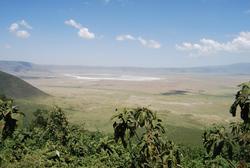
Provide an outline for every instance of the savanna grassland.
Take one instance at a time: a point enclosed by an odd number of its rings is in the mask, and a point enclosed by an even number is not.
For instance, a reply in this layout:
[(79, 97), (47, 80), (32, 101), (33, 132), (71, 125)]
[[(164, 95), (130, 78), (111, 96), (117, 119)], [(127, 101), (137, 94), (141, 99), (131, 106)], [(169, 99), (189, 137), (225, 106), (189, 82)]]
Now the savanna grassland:
[[(3, 94), (0, 98), (1, 141), (0, 146), (0, 167), (95, 167), (164, 168), (225, 168), (248, 168), (250, 163), (249, 116), (250, 103), (249, 99), (250, 91), (249, 75), (232, 75), (219, 73), (215, 75), (211, 73), (154, 73), (149, 69), (133, 73), (126, 71), (118, 73), (116, 69), (111, 72), (95, 72), (90, 68), (78, 71), (60, 70), (55, 72), (37, 71), (30, 71), (23, 74), (16, 74), (26, 81), (18, 79), (10, 82), (9, 89), (13, 91), (19, 89), (21, 95), (27, 95), (29, 90), (21, 90), (13, 84), (20, 80), (26, 86), (40, 92), (40, 96), (34, 96), (19, 98), (6, 93), (9, 98)], [(89, 69), (93, 72), (85, 72)], [(9, 74), (9, 78), (14, 78)]]
[(230, 75), (196, 74), (181, 73), (175, 74), (159, 75), (159, 80), (138, 81), (116, 80), (89, 80), (79, 79), (59, 74), (49, 78), (23, 78), (28, 82), (45, 92), (51, 95), (51, 97), (45, 98), (37, 98), (30, 100), (17, 100), (17, 103), (21, 104), (20, 108), (29, 113), (30, 105), (38, 107), (51, 106), (56, 105), (60, 107), (65, 111), (70, 123), (76, 123), (83, 126), (88, 130), (94, 131), (99, 130), (108, 133), (112, 133), (112, 125), (110, 125), (110, 118), (116, 113), (115, 109), (121, 109), (125, 107), (147, 107), (154, 111), (157, 111), (158, 116), (163, 119), (163, 123), (166, 127), (168, 136), (179, 143), (183, 143), (201, 145), (202, 140), (201, 136), (204, 128), (215, 123), (227, 123), (233, 119), (229, 114), (229, 108), (234, 98), (238, 84), (249, 80), (249, 75)]

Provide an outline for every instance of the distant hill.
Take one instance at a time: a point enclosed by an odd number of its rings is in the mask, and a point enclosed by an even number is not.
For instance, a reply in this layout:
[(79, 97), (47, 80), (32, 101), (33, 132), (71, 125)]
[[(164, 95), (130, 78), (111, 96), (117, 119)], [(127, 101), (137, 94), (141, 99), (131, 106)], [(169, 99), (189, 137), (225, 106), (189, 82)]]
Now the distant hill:
[(0, 61), (0, 70), (5, 72), (10, 73), (23, 78), (25, 76), (29, 75), (34, 77), (37, 76), (44, 76), (44, 77), (52, 75), (55, 73), (79, 72), (102, 73), (111, 73), (115, 72), (124, 74), (128, 73), (153, 74), (181, 73), (198, 73), (231, 74), (250, 74), (250, 63), (239, 63), (228, 65), (209, 66), (193, 67), (186, 67), (174, 68), (176, 67), (168, 68), (153, 68), (131, 67), (112, 67), (90, 66), (66, 65), (44, 65), (34, 64), (29, 62), (17, 61)]
[(18, 98), (27, 98), (41, 96), (48, 96), (47, 94), (33, 86), (29, 84), (23, 80), (17, 77), (4, 72), (0, 71), (0, 94), (2, 95), (6, 95), (7, 97)]
[(0, 61), (0, 70), (9, 72), (13, 71), (11, 72), (16, 72), (27, 71), (32, 70), (33, 66), (33, 64), (28, 62), (16, 61)]
[(66, 66), (68, 65), (63, 66), (51, 65), (46, 67), (47, 70), (48, 68), (51, 72), (64, 73), (83, 73), (81, 72), (88, 73), (93, 73), (112, 74), (114, 73), (127, 75), (125, 74), (143, 74), (152, 75), (156, 74), (160, 75), (164, 75), (172, 73), (186, 73), (217, 74), (227, 74), (240, 75), (238, 74), (245, 75), (249, 75), (250, 73), (250, 63), (236, 63), (238, 64), (224, 65), (212, 66), (190, 67), (179, 67), (175, 68), (175, 67), (158, 68), (154, 68), (132, 67), (111, 67), (89, 66), (72, 66), (74, 65)]
[(1, 61), (0, 59), (0, 71), (3, 71), (12, 74), (16, 76), (22, 76), (24, 74), (30, 73), (35, 74), (44, 73), (50, 73), (47, 68), (46, 66), (36, 64), (28, 62), (20, 61)]
[(179, 68), (179, 70), (182, 70), (188, 72), (205, 73), (221, 73), (226, 74), (224, 73), (231, 74), (250, 74), (250, 63), (238, 63), (234, 64), (228, 65), (208, 66), (201, 67), (183, 68)]

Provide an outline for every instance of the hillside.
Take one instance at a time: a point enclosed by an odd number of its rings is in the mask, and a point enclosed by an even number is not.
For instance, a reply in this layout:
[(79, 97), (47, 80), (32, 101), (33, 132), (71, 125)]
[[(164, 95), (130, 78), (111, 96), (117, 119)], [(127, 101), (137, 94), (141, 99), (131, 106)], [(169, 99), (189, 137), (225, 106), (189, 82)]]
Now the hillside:
[(16, 98), (25, 98), (41, 96), (46, 96), (47, 94), (33, 86), (23, 80), (19, 78), (4, 72), (0, 71), (0, 94), (3, 95), (3, 94), (9, 97)]

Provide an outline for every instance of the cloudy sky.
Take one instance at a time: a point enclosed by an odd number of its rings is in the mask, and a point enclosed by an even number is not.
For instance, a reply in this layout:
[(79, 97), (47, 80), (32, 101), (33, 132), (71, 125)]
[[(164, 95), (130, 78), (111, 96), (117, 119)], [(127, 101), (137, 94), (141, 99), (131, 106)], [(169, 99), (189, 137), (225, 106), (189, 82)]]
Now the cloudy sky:
[(96, 65), (105, 66), (130, 66), (153, 67), (179, 67), (228, 64), (242, 62), (250, 62), (250, 0), (0, 0), (0, 60), (18, 60), (44, 64)]

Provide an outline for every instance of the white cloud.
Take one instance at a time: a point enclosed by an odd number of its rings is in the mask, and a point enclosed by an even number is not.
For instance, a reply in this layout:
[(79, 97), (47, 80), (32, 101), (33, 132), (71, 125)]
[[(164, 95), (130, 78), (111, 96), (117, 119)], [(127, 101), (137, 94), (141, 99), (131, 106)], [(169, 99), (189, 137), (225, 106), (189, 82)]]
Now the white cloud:
[(81, 24), (77, 23), (72, 19), (68, 20), (66, 20), (65, 23), (67, 25), (72, 26), (77, 29), (81, 29), (82, 28)]
[(94, 33), (89, 32), (88, 28), (81, 28), (78, 33), (79, 36), (86, 39), (91, 39), (95, 38), (95, 37)]
[(9, 31), (14, 34), (18, 37), (21, 38), (26, 39), (30, 37), (30, 32), (29, 34), (28, 29), (32, 29), (32, 27), (24, 20), (22, 20), (11, 24), (9, 28)]
[(120, 41), (129, 40), (136, 40), (136, 38), (131, 35), (127, 34), (125, 35), (120, 35), (116, 37), (116, 40)]
[(19, 22), (20, 25), (28, 29), (32, 29), (32, 27), (24, 20), (23, 20)]
[(95, 34), (89, 31), (88, 28), (84, 27), (79, 23), (78, 24), (75, 20), (71, 19), (70, 20), (66, 20), (64, 23), (67, 25), (71, 26), (79, 30), (78, 33), (79, 37), (86, 39), (93, 39), (95, 38)]
[(123, 41), (128, 40), (137, 41), (142, 45), (146, 47), (151, 48), (157, 49), (161, 48), (161, 44), (158, 42), (154, 40), (145, 40), (144, 38), (140, 37), (137, 38), (131, 35), (127, 34), (123, 35), (120, 35), (116, 37), (116, 40), (119, 41)]
[(150, 48), (158, 49), (161, 48), (161, 44), (158, 42), (154, 40), (146, 40), (141, 37), (139, 37), (138, 40), (142, 45), (147, 47)]
[(11, 26), (9, 27), (9, 31), (12, 32), (14, 32), (19, 29), (19, 25), (16, 23), (15, 23), (11, 24)]
[(180, 45), (176, 45), (176, 48), (179, 50), (186, 51), (190, 53), (190, 55), (208, 55), (215, 54), (219, 52), (231, 52), (229, 53), (236, 52), (250, 52), (250, 32), (240, 32), (237, 36), (230, 41), (224, 42), (220, 42), (210, 39), (203, 38), (197, 43), (184, 42)]
[(29, 38), (30, 36), (29, 32), (28, 32), (25, 30), (18, 30), (16, 33), (17, 38), (18, 37), (22, 38), (26, 39), (24, 38)]

